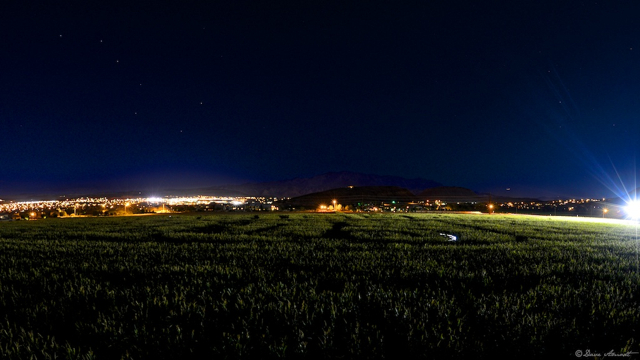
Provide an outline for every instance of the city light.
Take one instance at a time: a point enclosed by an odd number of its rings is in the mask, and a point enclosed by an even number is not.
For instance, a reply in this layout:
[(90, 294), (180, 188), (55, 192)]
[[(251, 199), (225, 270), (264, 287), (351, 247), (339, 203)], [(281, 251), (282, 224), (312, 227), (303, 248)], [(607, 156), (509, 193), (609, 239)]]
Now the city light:
[[(0, 220), (33, 218), (34, 216), (31, 212), (35, 210), (35, 217), (41, 217), (94, 216), (116, 216), (117, 214), (140, 215), (159, 213), (190, 211), (275, 211), (279, 209), (279, 204), (274, 204), (277, 198), (269, 197), (230, 197), (208, 196), (195, 196), (191, 197), (181, 197), (121, 198), (110, 199), (102, 197), (98, 198), (84, 197), (72, 199), (37, 201), (0, 201)], [(123, 209), (116, 212), (116, 208)]]
[[(35, 218), (60, 218), (73, 216), (88, 217), (94, 216), (145, 215), (166, 213), (198, 211), (207, 212), (230, 211), (282, 211), (291, 209), (285, 202), (282, 206), (275, 197), (239, 197), (199, 195), (195, 196), (178, 196), (127, 198), (84, 197), (72, 199), (29, 201), (0, 201), (0, 220), (16, 220), (33, 218), (32, 211), (36, 213)], [(323, 204), (315, 204), (315, 210), (323, 212), (336, 211), (427, 212), (480, 212), (478, 206), (483, 206), (482, 212), (491, 214), (512, 212), (535, 215), (549, 215), (569, 217), (629, 220), (634, 219), (640, 220), (640, 202), (630, 201), (623, 205), (619, 205), (616, 200), (610, 201), (599, 199), (559, 199), (547, 201), (493, 202), (486, 203), (476, 202), (446, 202), (442, 200), (407, 201), (397, 201), (362, 203), (355, 203), (348, 199), (339, 200), (334, 198)]]

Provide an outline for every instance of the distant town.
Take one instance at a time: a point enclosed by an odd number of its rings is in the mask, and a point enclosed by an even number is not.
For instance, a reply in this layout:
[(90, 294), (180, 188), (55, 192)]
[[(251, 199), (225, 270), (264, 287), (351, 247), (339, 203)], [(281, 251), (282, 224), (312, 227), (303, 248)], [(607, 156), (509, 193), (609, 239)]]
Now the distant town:
[(312, 206), (296, 206), (296, 202), (288, 198), (264, 197), (238, 197), (192, 196), (186, 197), (115, 198), (84, 197), (60, 200), (26, 201), (21, 202), (0, 200), (0, 220), (35, 220), (49, 218), (125, 216), (132, 215), (196, 212), (262, 212), (285, 211), (330, 212), (457, 212), (531, 214), (559, 216), (580, 216), (610, 218), (621, 218), (625, 216), (621, 206), (603, 199), (573, 199), (542, 201), (493, 202), (489, 201), (452, 201), (432, 199), (406, 201), (398, 200), (362, 201), (348, 200), (337, 198), (326, 201), (320, 201)]

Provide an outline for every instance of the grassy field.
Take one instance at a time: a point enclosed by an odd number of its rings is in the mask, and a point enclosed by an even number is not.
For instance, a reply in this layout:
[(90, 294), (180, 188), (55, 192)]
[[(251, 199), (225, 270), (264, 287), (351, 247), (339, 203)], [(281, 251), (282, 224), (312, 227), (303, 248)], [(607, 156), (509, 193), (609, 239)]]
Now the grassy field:
[(425, 214), (272, 214), (186, 215), (1, 222), (0, 232), (0, 357), (7, 359), (91, 359), (280, 358), (494, 358), (499, 354), (521, 358), (576, 358), (575, 351), (598, 353), (639, 351), (640, 277), (638, 273), (636, 227), (631, 224), (579, 222), (546, 217)]

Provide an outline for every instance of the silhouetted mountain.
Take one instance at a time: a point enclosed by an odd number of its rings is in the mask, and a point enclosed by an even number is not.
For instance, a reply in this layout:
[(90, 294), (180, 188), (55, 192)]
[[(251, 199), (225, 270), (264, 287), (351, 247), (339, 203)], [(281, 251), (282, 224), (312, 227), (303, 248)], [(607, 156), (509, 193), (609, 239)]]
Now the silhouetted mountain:
[(436, 200), (437, 199), (444, 200), (444, 198), (474, 198), (482, 196), (477, 194), (473, 191), (467, 188), (457, 187), (440, 186), (426, 189), (419, 193), (418, 197), (422, 199)]
[(284, 204), (299, 207), (316, 208), (320, 205), (331, 205), (334, 199), (339, 204), (345, 205), (368, 204), (373, 204), (377, 205), (381, 203), (403, 202), (403, 203), (415, 201), (415, 195), (407, 189), (395, 186), (367, 186), (363, 187), (353, 186), (333, 189), (292, 198), (283, 202)]
[(297, 178), (288, 180), (257, 183), (251, 183), (235, 185), (218, 186), (200, 189), (201, 193), (214, 194), (222, 193), (238, 195), (251, 196), (295, 197), (327, 190), (341, 188), (346, 188), (349, 186), (361, 187), (366, 186), (394, 186), (407, 189), (414, 194), (419, 192), (426, 188), (441, 186), (441, 184), (431, 180), (421, 179), (407, 179), (395, 176), (384, 176), (365, 174), (350, 172), (335, 172), (315, 176), (310, 178)]
[(616, 206), (622, 206), (620, 207), (626, 206), (631, 202), (635, 200), (638, 200), (638, 195), (637, 195), (640, 191), (640, 187), (638, 188), (629, 190), (626, 195), (625, 195), (621, 197), (614, 197), (608, 198), (607, 197), (606, 202)]

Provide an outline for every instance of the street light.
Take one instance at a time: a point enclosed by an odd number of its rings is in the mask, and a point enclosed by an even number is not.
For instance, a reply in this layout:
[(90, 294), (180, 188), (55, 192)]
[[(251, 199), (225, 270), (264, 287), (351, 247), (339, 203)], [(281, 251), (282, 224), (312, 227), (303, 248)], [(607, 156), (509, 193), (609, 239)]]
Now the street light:
[(127, 202), (127, 203), (124, 204), (124, 213), (126, 216), (126, 209), (128, 205), (129, 207), (130, 203)]
[(604, 219), (605, 215), (608, 211), (608, 209), (604, 208), (603, 211), (603, 217)]
[(331, 202), (333, 202), (333, 207), (334, 211), (337, 211), (336, 204), (337, 204), (337, 200), (335, 199)]

